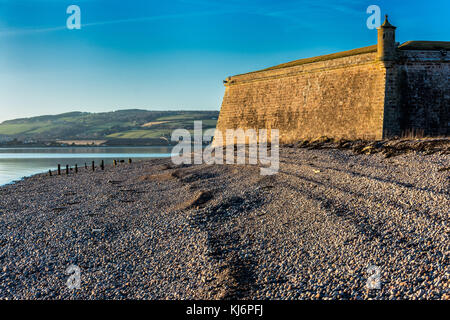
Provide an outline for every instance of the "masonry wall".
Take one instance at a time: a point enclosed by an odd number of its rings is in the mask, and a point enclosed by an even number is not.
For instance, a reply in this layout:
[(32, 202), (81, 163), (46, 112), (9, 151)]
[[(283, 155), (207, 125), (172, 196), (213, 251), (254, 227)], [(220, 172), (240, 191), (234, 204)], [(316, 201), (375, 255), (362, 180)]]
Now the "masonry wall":
[(383, 124), (385, 95), (386, 69), (383, 63), (376, 61), (376, 53), (368, 53), (359, 55), (285, 68), (246, 74), (229, 78), (226, 88), (217, 128), (224, 133), (226, 129), (240, 128), (245, 129), (280, 129), (280, 143), (289, 143), (323, 136), (353, 139), (381, 139), (383, 135)]
[(398, 66), (399, 74), (399, 81), (401, 96), (399, 107), (399, 124), (401, 132), (413, 131), (418, 132), (422, 131), (427, 136), (441, 136), (450, 135), (450, 56), (444, 55), (438, 51), (409, 51), (401, 53), (402, 57)]

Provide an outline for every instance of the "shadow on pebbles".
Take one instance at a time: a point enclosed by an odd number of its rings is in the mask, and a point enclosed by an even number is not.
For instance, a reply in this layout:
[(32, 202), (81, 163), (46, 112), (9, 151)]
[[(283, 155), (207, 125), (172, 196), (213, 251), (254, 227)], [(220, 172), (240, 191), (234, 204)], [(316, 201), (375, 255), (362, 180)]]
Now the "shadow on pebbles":
[[(391, 142), (375, 145), (340, 142), (340, 148), (332, 147), (333, 142), (319, 141), (280, 149), (280, 170), (275, 176), (260, 176), (260, 167), (248, 165), (174, 165), (166, 158), (105, 167), (104, 171), (80, 171), (79, 175), (55, 176), (38, 175), (0, 189), (0, 298), (87, 299), (425, 299), (448, 299), (448, 228), (450, 200), (448, 185), (450, 161), (444, 142)], [(65, 286), (67, 266), (73, 263), (81, 266), (83, 279), (80, 291), (69, 291)], [(377, 291), (367, 291), (367, 267), (372, 264), (380, 265), (383, 286)]]

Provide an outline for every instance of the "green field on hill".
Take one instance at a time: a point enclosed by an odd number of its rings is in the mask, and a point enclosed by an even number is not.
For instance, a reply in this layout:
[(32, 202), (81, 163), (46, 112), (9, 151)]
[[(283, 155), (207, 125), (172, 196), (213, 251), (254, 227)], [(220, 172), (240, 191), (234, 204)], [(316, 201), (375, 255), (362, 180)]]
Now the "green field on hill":
[(19, 119), (6, 121), (0, 124), (0, 136), (6, 139), (45, 141), (70, 140), (97, 139), (111, 140), (124, 139), (169, 139), (173, 130), (178, 129), (194, 130), (194, 121), (202, 120), (203, 129), (215, 128), (219, 113), (218, 111), (151, 111), (134, 109), (100, 113), (73, 112), (57, 115), (53, 115)]

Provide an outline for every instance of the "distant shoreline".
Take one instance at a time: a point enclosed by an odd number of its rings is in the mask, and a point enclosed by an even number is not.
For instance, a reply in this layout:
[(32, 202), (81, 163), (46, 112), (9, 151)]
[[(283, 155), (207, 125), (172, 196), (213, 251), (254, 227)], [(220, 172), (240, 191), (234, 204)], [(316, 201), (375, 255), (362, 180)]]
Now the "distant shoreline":
[(48, 147), (47, 147), (8, 147), (0, 148), (0, 185), (10, 184), (13, 181), (19, 181), (25, 177), (29, 177), (35, 174), (44, 173), (48, 173), (48, 169), (55, 170), (59, 163), (64, 171), (67, 164), (73, 171), (76, 164), (78, 168), (84, 167), (85, 163), (90, 166), (93, 160), (97, 165), (103, 160), (105, 165), (112, 164), (114, 160), (122, 160), (127, 161), (131, 158), (134, 161), (139, 161), (145, 159), (151, 159), (170, 156), (172, 147), (166, 146), (129, 146), (125, 147), (113, 146), (109, 147), (101, 146)]
[(94, 147), (92, 148), (99, 147), (171, 147), (175, 144), (139, 144), (141, 143), (132, 144), (128, 143), (118, 144), (76, 144), (71, 145), (67, 144), (60, 144), (32, 143), (29, 144), (0, 144), (0, 148), (33, 148), (40, 147), (44, 148), (49, 147), (47, 148), (58, 147), (63, 148), (86, 147)]
[(20, 149), (47, 148), (59, 148), (63, 149), (76, 148), (125, 148), (129, 147), (130, 148), (163, 148), (165, 147), (170, 148), (174, 146), (175, 145), (111, 145), (113, 146), (107, 145), (81, 145), (59, 146), (37, 145), (28, 145), (6, 146), (1, 146), (0, 144), (0, 149)]
[(80, 144), (84, 146), (92, 145), (121, 146), (164, 146), (173, 144), (170, 140), (172, 132), (176, 129), (194, 130), (194, 121), (201, 121), (204, 130), (216, 127), (219, 111), (153, 111), (132, 109), (111, 112), (95, 113), (75, 112), (9, 120), (0, 123), (0, 146), (12, 146), (17, 147), (30, 146), (46, 146), (75, 145)]

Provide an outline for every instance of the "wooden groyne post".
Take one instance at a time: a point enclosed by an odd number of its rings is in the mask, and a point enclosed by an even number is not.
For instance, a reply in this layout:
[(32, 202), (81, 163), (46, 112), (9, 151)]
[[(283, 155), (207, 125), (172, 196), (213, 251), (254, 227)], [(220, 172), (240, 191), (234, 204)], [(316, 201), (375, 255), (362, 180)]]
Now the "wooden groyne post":
[[(114, 166), (116, 166), (120, 163), (124, 163), (126, 161), (124, 160), (120, 160), (114, 159), (113, 162)], [(68, 165), (66, 165), (66, 175), (69, 175), (71, 170), (73, 169)], [(105, 170), (105, 163), (103, 159), (100, 164), (100, 166), (101, 170)], [(57, 169), (57, 174), (60, 175), (61, 175), (61, 166), (59, 163)], [(77, 173), (79, 172), (78, 165), (79, 164), (75, 164), (74, 167), (74, 172)], [(95, 161), (92, 161), (92, 171), (95, 172)], [(88, 169), (87, 163), (85, 161), (84, 165), (85, 169)], [(129, 158), (128, 161), (129, 164), (131, 164), (133, 159)], [(49, 176), (52, 176), (52, 172), (50, 168), (49, 172)]]

